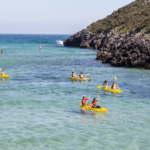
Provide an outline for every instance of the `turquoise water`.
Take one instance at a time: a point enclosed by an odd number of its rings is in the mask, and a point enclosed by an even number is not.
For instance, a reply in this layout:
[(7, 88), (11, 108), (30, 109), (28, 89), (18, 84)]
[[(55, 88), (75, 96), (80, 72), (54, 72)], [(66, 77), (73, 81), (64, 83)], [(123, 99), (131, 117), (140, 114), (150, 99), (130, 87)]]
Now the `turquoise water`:
[[(65, 41), (70, 35), (0, 35), (0, 49), (4, 49), (4, 54), (0, 56), (0, 68), (4, 69), (5, 73), (10, 75), (9, 79), (0, 78), (0, 149), (5, 150), (51, 150), (59, 149), (64, 150), (68, 149), (75, 150), (99, 149), (110, 150), (148, 150), (150, 146), (150, 71), (142, 69), (133, 69), (112, 67), (95, 61), (97, 51), (86, 49), (67, 47), (57, 44), (57, 40)], [(102, 92), (102, 96), (98, 104), (102, 107), (108, 107), (107, 113), (93, 112), (88, 111), (82, 112), (78, 105), (81, 101), (83, 95), (87, 96), (92, 92), (90, 103), (94, 97), (98, 99), (98, 94)], [(106, 79), (110, 86), (114, 80), (114, 76), (117, 76), (119, 87), (124, 91), (120, 94), (115, 94), (97, 89), (97, 86), (102, 84)], [(92, 78), (91, 82), (79, 82), (81, 81), (72, 82), (69, 78), (73, 68), (78, 75), (82, 70), (84, 74), (90, 73), (88, 77)], [(42, 47), (42, 51), (39, 51), (40, 44)]]

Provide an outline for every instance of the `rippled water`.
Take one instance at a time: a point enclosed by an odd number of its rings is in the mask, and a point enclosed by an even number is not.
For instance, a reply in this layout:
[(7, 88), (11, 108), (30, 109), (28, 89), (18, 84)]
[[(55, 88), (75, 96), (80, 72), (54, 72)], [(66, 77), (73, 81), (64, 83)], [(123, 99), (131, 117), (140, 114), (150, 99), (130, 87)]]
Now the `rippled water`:
[[(0, 149), (21, 149), (26, 150), (35, 149), (48, 150), (65, 149), (85, 150), (89, 149), (124, 150), (148, 150), (150, 146), (150, 71), (142, 69), (133, 69), (112, 67), (95, 61), (97, 51), (69, 47), (65, 47), (57, 41), (63, 41), (69, 37), (69, 35), (0, 35), (0, 49), (4, 49), (4, 54), (0, 56), (0, 68), (4, 69), (5, 73), (10, 75), (9, 79), (0, 78)], [(88, 111), (82, 112), (78, 105), (81, 101), (83, 95), (88, 96), (92, 91), (91, 100), (98, 97), (98, 93), (103, 93), (98, 105), (109, 108), (107, 113), (92, 112)], [(102, 84), (106, 79), (110, 86), (114, 80), (114, 76), (117, 76), (119, 87), (124, 91), (120, 94), (114, 94), (97, 89), (97, 86)], [(69, 78), (73, 68), (78, 75), (81, 71), (85, 74), (90, 73), (88, 77), (92, 78), (91, 82), (79, 82), (81, 81), (72, 82)], [(40, 44), (42, 47), (42, 51), (39, 51)]]

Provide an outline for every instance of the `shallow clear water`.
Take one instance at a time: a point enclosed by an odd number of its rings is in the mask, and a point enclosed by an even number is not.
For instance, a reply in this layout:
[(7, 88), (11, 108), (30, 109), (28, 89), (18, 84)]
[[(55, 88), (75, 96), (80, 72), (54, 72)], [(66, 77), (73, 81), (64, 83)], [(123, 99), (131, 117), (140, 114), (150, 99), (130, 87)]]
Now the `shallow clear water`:
[[(150, 146), (150, 71), (142, 69), (133, 69), (113, 67), (95, 61), (97, 51), (86, 49), (67, 47), (57, 44), (57, 40), (65, 41), (70, 35), (0, 35), (0, 49), (4, 49), (4, 54), (0, 56), (0, 68), (4, 69), (5, 73), (10, 75), (9, 79), (0, 78), (0, 149), (20, 149), (25, 150), (36, 149), (47, 150), (60, 149), (85, 150), (89, 149), (135, 150), (148, 150)], [(82, 112), (78, 105), (81, 101), (83, 95), (87, 96), (92, 92), (90, 103), (93, 97), (98, 98), (98, 93), (103, 93), (98, 105), (109, 108), (107, 113), (91, 112), (90, 111)], [(114, 80), (114, 76), (117, 76), (119, 87), (124, 91), (120, 94), (115, 94), (97, 89), (97, 86), (102, 84), (106, 79), (110, 86)], [(72, 82), (69, 78), (73, 68), (78, 75), (81, 71), (85, 74), (90, 73), (88, 77), (92, 78), (91, 82), (79, 82), (81, 81)], [(39, 51), (40, 44), (42, 47), (42, 51)]]

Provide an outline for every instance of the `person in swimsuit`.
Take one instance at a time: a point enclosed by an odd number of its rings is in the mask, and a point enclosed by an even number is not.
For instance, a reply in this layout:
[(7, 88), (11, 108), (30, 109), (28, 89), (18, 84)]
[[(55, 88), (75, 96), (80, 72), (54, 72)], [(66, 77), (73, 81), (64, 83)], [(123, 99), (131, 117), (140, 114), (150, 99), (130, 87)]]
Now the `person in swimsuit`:
[(85, 78), (83, 73), (81, 72), (79, 76), (79, 78), (83, 79), (84, 78)]
[(5, 75), (3, 68), (1, 74), (1, 75)]
[(111, 89), (115, 90), (119, 89), (114, 81), (113, 82)]
[(105, 88), (108, 88), (108, 84), (106, 80), (105, 80), (103, 84), (104, 89)]
[(77, 78), (77, 76), (73, 71), (71, 76), (74, 78)]

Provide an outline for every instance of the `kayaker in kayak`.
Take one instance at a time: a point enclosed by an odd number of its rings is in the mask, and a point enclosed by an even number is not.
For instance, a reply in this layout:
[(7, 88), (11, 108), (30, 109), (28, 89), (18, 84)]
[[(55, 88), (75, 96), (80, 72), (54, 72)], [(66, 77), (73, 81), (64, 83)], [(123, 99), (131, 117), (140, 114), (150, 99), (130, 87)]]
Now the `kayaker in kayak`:
[(5, 75), (3, 68), (1, 74), (1, 75)]
[(82, 106), (87, 106), (86, 100), (87, 101), (88, 101), (90, 97), (91, 93), (87, 99), (84, 94), (82, 101)]
[(73, 71), (72, 73), (72, 77), (77, 78), (77, 76)]
[(97, 102), (99, 101), (101, 94), (98, 99), (97, 101), (95, 98), (94, 98), (91, 105), (93, 109), (94, 108), (102, 108), (99, 106), (97, 106)]
[(111, 89), (115, 90), (119, 89), (116, 85), (116, 84), (113, 80), (113, 83)]
[(108, 84), (106, 80), (105, 80), (103, 84), (104, 89), (105, 88), (108, 88)]
[(83, 79), (84, 78), (85, 78), (83, 73), (81, 72), (79, 76), (79, 78)]

